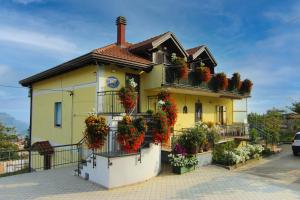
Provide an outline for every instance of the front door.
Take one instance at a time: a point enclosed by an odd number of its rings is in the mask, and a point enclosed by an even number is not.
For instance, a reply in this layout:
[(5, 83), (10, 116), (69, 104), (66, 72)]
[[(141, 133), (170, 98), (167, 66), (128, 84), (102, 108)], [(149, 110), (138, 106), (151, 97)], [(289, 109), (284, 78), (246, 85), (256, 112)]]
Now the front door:
[(140, 110), (140, 76), (136, 74), (126, 73), (125, 78), (126, 82), (126, 86), (128, 84), (128, 80), (130, 79), (134, 79), (135, 83), (137, 83), (137, 87), (135, 89), (138, 94), (137, 107), (136, 106), (137, 110), (136, 110), (139, 114)]
[(200, 103), (199, 101), (195, 103), (195, 122), (203, 121), (202, 120), (202, 103)]

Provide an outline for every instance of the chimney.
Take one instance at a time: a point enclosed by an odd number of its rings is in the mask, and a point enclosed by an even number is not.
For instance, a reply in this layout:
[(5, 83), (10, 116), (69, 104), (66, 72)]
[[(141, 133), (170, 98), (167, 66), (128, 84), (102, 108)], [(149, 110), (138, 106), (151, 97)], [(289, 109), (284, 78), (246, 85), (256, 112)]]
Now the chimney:
[(125, 30), (126, 22), (126, 18), (122, 16), (118, 16), (120, 17), (117, 17), (116, 21), (117, 29), (117, 45), (119, 45), (121, 47), (125, 47), (126, 43), (125, 38)]

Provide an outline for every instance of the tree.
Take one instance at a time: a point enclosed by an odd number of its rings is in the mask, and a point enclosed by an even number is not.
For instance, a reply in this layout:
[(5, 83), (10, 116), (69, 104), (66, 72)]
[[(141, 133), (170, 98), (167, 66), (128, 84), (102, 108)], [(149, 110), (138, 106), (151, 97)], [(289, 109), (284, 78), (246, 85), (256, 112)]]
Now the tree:
[[(248, 116), (248, 121), (251, 127), (255, 128), (263, 133), (263, 138), (267, 146), (270, 142), (273, 145), (279, 141), (280, 125), (281, 127), (282, 119), (282, 115), (280, 110), (276, 109), (271, 109), (265, 114), (250, 113)], [(257, 133), (253, 133), (254, 135)]]
[(0, 161), (18, 159), (18, 154), (16, 151), (18, 150), (18, 146), (16, 144), (12, 143), (18, 139), (18, 138), (15, 131), (15, 128), (13, 128), (7, 127), (0, 122)]
[(264, 116), (263, 122), (264, 126), (264, 130), (267, 134), (266, 139), (266, 144), (270, 143), (273, 145), (279, 141), (280, 125), (281, 127), (282, 120), (281, 113), (275, 110), (270, 110), (272, 111), (268, 111)]
[(300, 114), (300, 101), (298, 102), (294, 102), (291, 107), (289, 107), (292, 111), (298, 113), (296, 114)]

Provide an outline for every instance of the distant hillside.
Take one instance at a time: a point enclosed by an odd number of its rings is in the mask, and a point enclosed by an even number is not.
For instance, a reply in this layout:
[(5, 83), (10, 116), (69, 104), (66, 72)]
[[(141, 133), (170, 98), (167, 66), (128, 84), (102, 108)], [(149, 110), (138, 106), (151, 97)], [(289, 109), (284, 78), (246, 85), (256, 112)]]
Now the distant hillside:
[(15, 127), (18, 135), (25, 135), (27, 132), (27, 130), (29, 126), (30, 125), (22, 121), (16, 119), (10, 115), (6, 113), (1, 113), (0, 111), (0, 122), (9, 127)]

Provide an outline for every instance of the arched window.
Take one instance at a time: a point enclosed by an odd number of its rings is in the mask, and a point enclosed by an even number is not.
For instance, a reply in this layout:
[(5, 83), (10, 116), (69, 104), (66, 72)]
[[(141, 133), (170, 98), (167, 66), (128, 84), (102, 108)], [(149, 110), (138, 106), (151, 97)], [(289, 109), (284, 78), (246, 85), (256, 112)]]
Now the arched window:
[(183, 108), (183, 112), (184, 114), (188, 113), (188, 109), (187, 106), (184, 106)]

